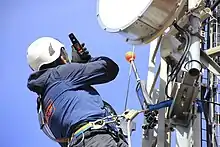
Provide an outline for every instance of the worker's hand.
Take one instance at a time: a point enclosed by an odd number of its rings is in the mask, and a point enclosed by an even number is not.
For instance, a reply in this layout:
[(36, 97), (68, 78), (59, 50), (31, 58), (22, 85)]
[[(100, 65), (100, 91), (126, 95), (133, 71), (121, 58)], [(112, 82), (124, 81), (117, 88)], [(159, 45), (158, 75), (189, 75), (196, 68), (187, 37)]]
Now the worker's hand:
[(80, 53), (79, 54), (79, 55), (83, 62), (84, 61), (86, 64), (91, 58), (91, 56), (89, 52), (85, 46), (85, 43), (83, 43), (81, 44), (82, 48), (82, 52)]
[(72, 48), (72, 61), (70, 62), (83, 63), (87, 63), (91, 58), (91, 56), (89, 52), (85, 46), (85, 43), (83, 43), (81, 44), (82, 50), (79, 50), (81, 51), (75, 49), (73, 45)]

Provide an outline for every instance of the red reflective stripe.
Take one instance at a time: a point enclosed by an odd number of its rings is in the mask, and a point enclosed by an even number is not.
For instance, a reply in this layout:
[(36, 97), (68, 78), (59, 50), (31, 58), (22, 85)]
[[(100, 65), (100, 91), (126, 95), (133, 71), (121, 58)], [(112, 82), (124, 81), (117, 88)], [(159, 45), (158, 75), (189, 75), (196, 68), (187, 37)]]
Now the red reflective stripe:
[(59, 138), (61, 139), (56, 139), (58, 143), (59, 142), (62, 143), (69, 142), (69, 138)]

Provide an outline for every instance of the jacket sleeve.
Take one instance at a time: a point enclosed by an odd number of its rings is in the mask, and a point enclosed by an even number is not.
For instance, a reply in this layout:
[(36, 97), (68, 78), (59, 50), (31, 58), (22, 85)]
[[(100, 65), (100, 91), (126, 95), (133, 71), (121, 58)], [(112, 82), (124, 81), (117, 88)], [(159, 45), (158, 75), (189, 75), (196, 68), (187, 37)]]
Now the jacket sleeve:
[(96, 58), (92, 58), (89, 63), (84, 64), (78, 63), (72, 63), (64, 65), (59, 67), (58, 71), (60, 75), (61, 76), (67, 80), (71, 82), (72, 85), (82, 86), (87, 85), (92, 85), (106, 83), (111, 81), (115, 79), (119, 71), (119, 68), (117, 64), (109, 58), (107, 57), (98, 57)]

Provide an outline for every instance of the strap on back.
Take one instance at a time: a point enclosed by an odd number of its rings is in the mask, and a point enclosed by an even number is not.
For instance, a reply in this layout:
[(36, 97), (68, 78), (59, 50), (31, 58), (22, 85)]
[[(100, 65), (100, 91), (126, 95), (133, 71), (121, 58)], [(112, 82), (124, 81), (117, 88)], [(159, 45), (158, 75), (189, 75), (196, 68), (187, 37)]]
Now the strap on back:
[[(41, 96), (42, 95), (38, 95), (37, 102), (37, 109), (38, 117), (40, 128), (44, 133), (46, 135), (52, 140), (56, 142), (63, 143), (65, 143), (69, 141), (68, 138), (66, 138), (56, 139), (49, 127), (47, 123), (45, 123), (45, 116), (43, 110), (43, 100)], [(103, 99), (104, 105), (104, 110), (105, 108), (107, 112), (111, 115), (117, 115), (116, 111), (112, 108), (112, 106), (105, 101)]]
[(46, 135), (52, 140), (56, 142), (68, 142), (68, 139), (56, 139), (49, 127), (48, 124), (45, 123), (45, 119), (44, 115), (45, 117), (43, 110), (43, 100), (40, 94), (37, 99), (37, 109), (38, 117), (40, 128), (45, 134)]

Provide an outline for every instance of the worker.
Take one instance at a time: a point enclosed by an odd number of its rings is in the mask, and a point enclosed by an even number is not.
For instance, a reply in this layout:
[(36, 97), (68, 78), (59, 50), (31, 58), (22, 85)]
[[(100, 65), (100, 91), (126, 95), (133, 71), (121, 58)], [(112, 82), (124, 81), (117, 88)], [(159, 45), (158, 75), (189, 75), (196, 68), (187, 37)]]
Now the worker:
[[(27, 60), (29, 65), (33, 72), (29, 77), (27, 85), (30, 91), (34, 92), (41, 96), (42, 100), (43, 109), (45, 116), (45, 122), (48, 124), (49, 128), (61, 146), (64, 147), (68, 146), (75, 147), (89, 147), (93, 146), (104, 147), (127, 147), (127, 143), (125, 139), (119, 136), (114, 124), (107, 124), (102, 127), (97, 129), (93, 129), (94, 126), (90, 127), (86, 127), (91, 122), (101, 120), (108, 115), (103, 107), (104, 107), (103, 101), (100, 95), (92, 85), (107, 83), (115, 79), (118, 73), (119, 69), (118, 65), (114, 61), (107, 57), (102, 56), (98, 57), (92, 57), (85, 47), (83, 45), (84, 56), (78, 56), (78, 51), (73, 57), (74, 64), (69, 62), (68, 55), (63, 44), (59, 41), (51, 37), (41, 37), (36, 40), (28, 47), (27, 54)], [(76, 132), (82, 132), (77, 136), (75, 138)], [(65, 139), (68, 138), (68, 141), (60, 141)]]

